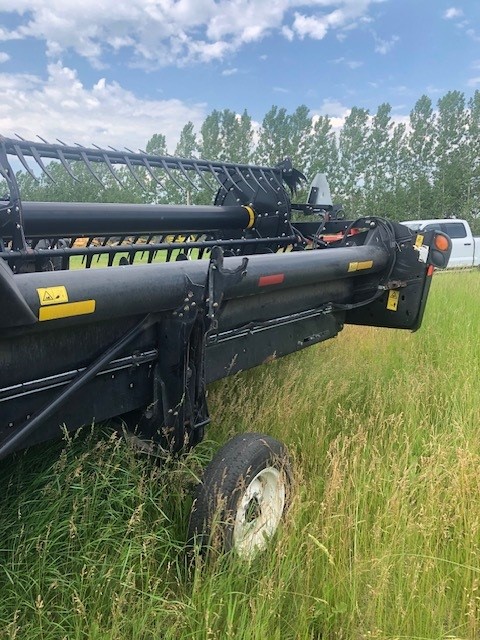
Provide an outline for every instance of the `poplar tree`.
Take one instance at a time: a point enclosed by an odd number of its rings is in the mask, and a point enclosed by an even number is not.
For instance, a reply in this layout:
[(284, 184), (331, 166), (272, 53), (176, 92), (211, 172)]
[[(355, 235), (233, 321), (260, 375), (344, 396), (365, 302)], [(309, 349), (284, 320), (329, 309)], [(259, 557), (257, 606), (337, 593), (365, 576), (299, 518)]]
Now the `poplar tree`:
[(459, 215), (464, 210), (468, 195), (468, 186), (469, 174), (467, 146), (467, 115), (464, 94), (458, 91), (450, 91), (438, 101), (438, 112), (435, 129), (436, 135), (434, 185), (434, 203), (436, 215), (443, 217), (449, 215)]
[(379, 106), (375, 115), (372, 120), (368, 133), (367, 140), (364, 186), (365, 190), (365, 207), (367, 212), (373, 215), (385, 215), (385, 209), (387, 202), (387, 196), (394, 192), (392, 144), (392, 137), (393, 123), (391, 119), (391, 107), (389, 103), (384, 103)]
[(466, 189), (466, 215), (473, 225), (475, 229), (475, 233), (480, 234), (480, 90), (476, 90), (474, 94), (468, 102), (468, 142), (466, 147), (468, 183)]
[[(170, 180), (169, 183), (169, 202), (174, 202), (180, 204), (190, 204), (193, 202), (197, 203), (198, 194), (202, 189), (203, 185), (197, 175), (193, 171), (188, 173), (190, 180), (197, 186), (196, 190), (185, 178), (178, 178), (178, 182), (184, 186), (181, 188)], [(174, 155), (181, 158), (191, 158), (195, 156), (198, 150), (198, 144), (193, 124), (190, 120), (182, 129), (179, 140), (175, 148)]]
[(363, 204), (365, 173), (368, 163), (368, 129), (369, 111), (362, 108), (353, 107), (346, 119), (339, 135), (339, 186), (338, 195), (344, 203), (347, 210), (354, 215), (363, 213)]
[(220, 111), (214, 110), (205, 119), (200, 129), (199, 146), (199, 152), (201, 157), (208, 160), (217, 160), (222, 150), (222, 146), (220, 136)]
[(386, 204), (389, 216), (396, 220), (406, 220), (409, 214), (408, 189), (408, 157), (407, 136), (406, 134), (407, 128), (405, 123), (399, 123), (394, 126), (391, 141), (391, 152), (390, 156), (391, 172), (392, 190)]
[(410, 114), (410, 132), (408, 138), (408, 167), (410, 196), (409, 201), (410, 217), (418, 218), (427, 217), (433, 217), (433, 192), (432, 181), (435, 139), (435, 118), (432, 107), (431, 99), (424, 94), (416, 103)]
[(288, 124), (289, 118), (286, 109), (273, 106), (264, 116), (259, 132), (259, 137), (257, 146), (254, 153), (254, 161), (258, 164), (269, 166), (273, 166), (283, 159), (288, 155), (288, 145), (287, 141), (288, 133)]

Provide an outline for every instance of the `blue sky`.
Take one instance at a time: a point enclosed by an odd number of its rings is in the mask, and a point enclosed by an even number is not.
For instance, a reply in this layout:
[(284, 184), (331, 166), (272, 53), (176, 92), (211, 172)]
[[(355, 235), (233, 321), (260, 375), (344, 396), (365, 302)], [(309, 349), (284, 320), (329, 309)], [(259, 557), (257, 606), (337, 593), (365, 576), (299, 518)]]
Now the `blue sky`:
[(184, 124), (190, 119), (198, 127), (212, 109), (247, 110), (258, 123), (273, 104), (292, 110), (305, 103), (313, 114), (328, 114), (338, 127), (352, 106), (366, 107), (373, 113), (381, 102), (390, 102), (396, 119), (404, 122), (417, 99), (426, 92), (434, 103), (449, 90), (461, 90), (469, 97), (480, 85), (480, 0), (233, 0), (17, 0), (0, 0), (0, 134), (33, 137), (36, 133), (46, 138), (114, 146), (144, 147), (152, 133), (165, 133), (171, 151)]

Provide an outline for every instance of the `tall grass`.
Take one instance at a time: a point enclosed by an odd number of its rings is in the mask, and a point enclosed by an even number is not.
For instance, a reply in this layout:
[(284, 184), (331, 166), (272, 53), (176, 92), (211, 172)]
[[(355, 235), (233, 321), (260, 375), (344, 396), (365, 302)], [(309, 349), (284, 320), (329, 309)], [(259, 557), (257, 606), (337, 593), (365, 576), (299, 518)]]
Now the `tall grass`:
[[(1, 564), (0, 632), (4, 638), (181, 639), (418, 639), (480, 639), (480, 272), (435, 275), (423, 327), (417, 334), (349, 326), (338, 338), (212, 386), (209, 399), (214, 418), (207, 440), (186, 457), (159, 468), (131, 451), (116, 434), (96, 428), (63, 442), (35, 448), (1, 464), (0, 532)], [(290, 448), (296, 468), (296, 492), (284, 525), (268, 551), (249, 565), (227, 556), (205, 566), (198, 560), (190, 567), (183, 551), (191, 491), (205, 462), (219, 443), (243, 430), (263, 431), (284, 440)]]

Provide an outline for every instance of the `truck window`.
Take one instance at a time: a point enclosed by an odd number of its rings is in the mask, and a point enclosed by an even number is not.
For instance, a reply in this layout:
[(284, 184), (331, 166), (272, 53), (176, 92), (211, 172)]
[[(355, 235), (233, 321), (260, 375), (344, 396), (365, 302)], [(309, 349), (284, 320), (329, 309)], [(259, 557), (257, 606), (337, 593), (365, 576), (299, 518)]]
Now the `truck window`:
[(441, 223), (441, 230), (445, 232), (451, 239), (460, 238), (466, 238), (467, 234), (465, 226), (462, 222), (450, 222), (446, 223)]
[(423, 230), (426, 231), (430, 231), (432, 230), (437, 231), (441, 231), (443, 230), (441, 225), (439, 224), (441, 223), (433, 223), (426, 225)]

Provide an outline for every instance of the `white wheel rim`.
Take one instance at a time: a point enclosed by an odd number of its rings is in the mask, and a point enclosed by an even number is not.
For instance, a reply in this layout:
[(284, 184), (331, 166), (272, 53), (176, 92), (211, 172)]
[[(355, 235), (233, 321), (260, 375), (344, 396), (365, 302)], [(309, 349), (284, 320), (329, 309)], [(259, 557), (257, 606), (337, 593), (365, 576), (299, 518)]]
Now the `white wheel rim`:
[(245, 558), (249, 558), (265, 547), (268, 541), (274, 534), (280, 522), (284, 510), (286, 493), (283, 475), (279, 470), (273, 467), (267, 467), (256, 475), (245, 489), (236, 512), (233, 534), (233, 544), (239, 555)]

